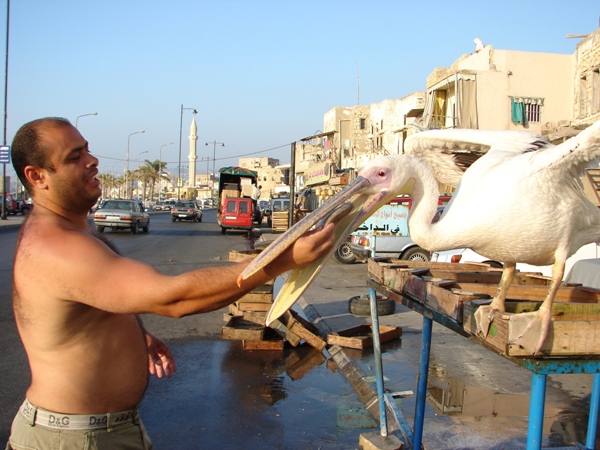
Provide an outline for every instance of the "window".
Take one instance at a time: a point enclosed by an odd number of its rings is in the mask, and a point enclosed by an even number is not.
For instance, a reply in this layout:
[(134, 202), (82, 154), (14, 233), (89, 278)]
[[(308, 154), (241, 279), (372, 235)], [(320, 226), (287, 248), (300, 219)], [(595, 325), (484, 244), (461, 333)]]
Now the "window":
[(578, 117), (581, 118), (586, 116), (587, 111), (586, 107), (587, 93), (587, 78), (585, 75), (581, 75), (579, 82), (579, 106)]
[(519, 125), (527, 126), (528, 123), (541, 123), (542, 119), (541, 117), (542, 107), (544, 102), (544, 98), (520, 97), (511, 97), (511, 119), (514, 124)]
[(239, 205), (239, 212), (242, 213), (246, 213), (246, 215), (249, 211), (248, 204), (248, 202), (241, 202)]
[(365, 130), (366, 128), (366, 119), (364, 118), (360, 118), (360, 128), (361, 130)]
[(526, 104), (526, 118), (528, 123), (540, 123), (540, 109), (541, 109), (539, 104)]
[(600, 112), (600, 67), (596, 67), (592, 72), (592, 91), (591, 112), (592, 114)]

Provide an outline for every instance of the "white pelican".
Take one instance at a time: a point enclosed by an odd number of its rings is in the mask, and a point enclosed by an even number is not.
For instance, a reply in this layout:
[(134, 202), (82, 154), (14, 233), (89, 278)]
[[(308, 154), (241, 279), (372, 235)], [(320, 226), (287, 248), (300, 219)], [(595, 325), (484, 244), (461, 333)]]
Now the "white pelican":
[[(554, 264), (548, 293), (539, 310), (530, 314), (532, 318), (525, 332), (514, 340), (535, 354), (539, 352), (547, 334), (551, 316), (551, 305), (562, 280), (565, 260), (584, 244), (600, 241), (600, 210), (584, 197), (577, 180), (587, 164), (600, 156), (600, 121), (566, 142), (556, 146), (529, 132), (465, 130), (433, 130), (414, 134), (405, 142), (407, 151), (422, 156), (426, 163), (414, 155), (385, 156), (376, 158), (361, 170), (353, 183), (281, 236), (255, 259), (240, 276), (240, 280), (247, 278), (270, 261), (304, 232), (346, 203), (350, 212), (335, 224), (338, 244), (381, 205), (399, 194), (409, 194), (414, 199), (409, 222), (411, 238), (420, 246), (430, 251), (440, 251), (464, 247), (505, 264), (499, 287), (490, 306), (478, 316), (481, 332), (487, 333), (486, 315), (493, 316), (493, 311), (503, 311), (505, 296), (513, 278), (517, 262), (539, 265)], [(267, 325), (289, 309), (311, 282), (331, 254), (310, 266), (292, 273), (282, 288), (267, 317)], [(439, 174), (454, 172), (448, 177), (438, 176), (449, 184), (460, 178), (459, 186), (438, 223), (430, 223), (436, 211), (439, 192), (432, 170)], [(440, 170), (440, 167), (455, 166), (456, 154), (466, 154), (476, 147), (484, 154), (468, 168), (461, 179), (459, 171)]]

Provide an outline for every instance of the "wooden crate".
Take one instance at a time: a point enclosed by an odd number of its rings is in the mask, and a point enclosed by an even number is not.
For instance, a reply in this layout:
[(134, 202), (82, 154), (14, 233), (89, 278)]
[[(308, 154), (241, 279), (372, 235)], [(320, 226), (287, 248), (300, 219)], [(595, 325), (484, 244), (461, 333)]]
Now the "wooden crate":
[[(547, 337), (538, 356), (587, 356), (600, 355), (600, 340), (596, 339), (600, 331), (600, 293), (596, 291), (599, 300), (595, 303), (578, 303), (554, 302), (552, 310), (552, 319)], [(521, 301), (523, 302), (507, 301), (505, 305), (508, 312), (502, 313), (495, 313), (493, 322), (491, 323), (488, 335), (484, 338), (476, 334), (477, 330), (474, 314), (478, 308), (490, 302), (483, 300), (464, 303), (464, 329), (474, 335), (476, 339), (510, 356), (518, 357), (523, 356), (531, 356), (533, 349), (524, 348), (517, 344), (507, 344), (515, 338), (526, 328), (528, 319), (519, 313), (537, 310), (542, 302)]]
[[(328, 334), (327, 339), (327, 343), (330, 345), (337, 345), (357, 349), (371, 348), (373, 345), (373, 332), (372, 325), (368, 324), (364, 324), (356, 327), (340, 331), (336, 334)], [(380, 342), (386, 342), (399, 337), (402, 335), (402, 328), (398, 327), (384, 326), (380, 325), (379, 328), (380, 338)]]
[(334, 177), (330, 178), (329, 183), (331, 185), (347, 185), (349, 180), (347, 176), (341, 176), (337, 177)]
[(233, 340), (263, 340), (265, 328), (255, 323), (246, 320), (242, 317), (234, 316), (230, 320), (222, 329), (221, 335), (222, 339)]
[[(395, 260), (391, 262), (387, 261), (369, 261), (369, 272), (372, 278), (376, 279), (381, 284), (397, 292), (410, 294), (429, 308), (461, 323), (463, 319), (463, 303), (477, 299), (488, 298), (493, 296), (501, 277), (502, 271), (483, 264), (428, 263)], [(550, 280), (536, 273), (527, 273), (517, 272), (512, 285), (538, 286), (541, 291), (545, 289)]]
[(279, 351), (284, 349), (285, 345), (285, 341), (278, 334), (273, 332), (269, 329), (266, 329), (263, 338), (259, 340), (243, 340), (242, 346), (244, 350), (253, 350), (272, 351), (274, 350)]
[(384, 284), (385, 271), (390, 270), (393, 272), (387, 272), (388, 276), (394, 276), (394, 271), (401, 269), (432, 269), (441, 270), (446, 269), (451, 272), (464, 271), (464, 272), (485, 271), (492, 270), (489, 265), (476, 263), (466, 263), (462, 264), (452, 263), (426, 262), (412, 261), (389, 258), (369, 258), (367, 263), (368, 267), (368, 276), (380, 284)]
[(285, 231), (289, 228), (288, 219), (288, 211), (274, 211), (271, 213), (271, 217), (272, 229), (275, 231)]

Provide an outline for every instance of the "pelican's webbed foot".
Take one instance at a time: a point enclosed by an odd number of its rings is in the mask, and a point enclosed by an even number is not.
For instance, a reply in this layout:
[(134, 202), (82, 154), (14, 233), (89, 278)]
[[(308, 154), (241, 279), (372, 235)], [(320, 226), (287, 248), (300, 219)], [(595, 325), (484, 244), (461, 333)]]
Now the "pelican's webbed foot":
[(551, 320), (551, 310), (545, 306), (541, 306), (537, 311), (521, 313), (517, 315), (516, 320), (523, 319), (527, 323), (523, 331), (516, 337), (508, 341), (508, 344), (516, 344), (521, 346), (533, 355), (539, 353), (547, 337)]

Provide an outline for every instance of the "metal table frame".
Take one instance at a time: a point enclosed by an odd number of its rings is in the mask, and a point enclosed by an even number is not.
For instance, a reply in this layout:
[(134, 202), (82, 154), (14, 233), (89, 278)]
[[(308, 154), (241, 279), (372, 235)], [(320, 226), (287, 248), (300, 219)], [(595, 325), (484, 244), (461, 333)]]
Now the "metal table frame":
[[(386, 403), (390, 409), (409, 448), (420, 449), (422, 444), (432, 331), (434, 320), (444, 326), (468, 338), (472, 337), (460, 325), (444, 315), (430, 309), (413, 296), (406, 293), (401, 294), (391, 290), (369, 278), (367, 282), (370, 299), (375, 359), (377, 388), (379, 400), (381, 436), (387, 436)], [(384, 394), (383, 373), (379, 332), (379, 323), (376, 304), (376, 291), (421, 314), (423, 318), (422, 340), (418, 379), (414, 422), (412, 430), (393, 400), (393, 397), (404, 393)], [(578, 447), (591, 450), (595, 448), (600, 400), (600, 359), (588, 359), (554, 358), (547, 359), (531, 358), (518, 358), (500, 355), (532, 372), (527, 443), (527, 450), (541, 449), (547, 375), (554, 374), (594, 374), (590, 405), (587, 434), (585, 447)]]

